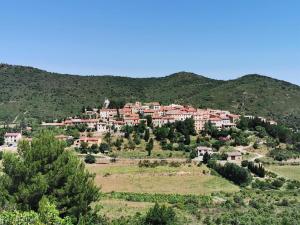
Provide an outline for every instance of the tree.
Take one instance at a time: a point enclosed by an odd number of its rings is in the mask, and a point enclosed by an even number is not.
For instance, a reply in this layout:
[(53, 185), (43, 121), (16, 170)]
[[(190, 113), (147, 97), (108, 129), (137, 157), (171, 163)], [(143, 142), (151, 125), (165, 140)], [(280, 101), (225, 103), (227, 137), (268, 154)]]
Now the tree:
[(0, 146), (4, 144), (4, 138), (5, 130), (4, 129), (0, 129)]
[(156, 137), (156, 140), (160, 141), (161, 140), (167, 138), (169, 133), (169, 128), (165, 126), (161, 126), (163, 127), (159, 127), (155, 129), (154, 133)]
[(249, 126), (249, 119), (243, 116), (241, 116), (239, 122), (237, 123), (237, 127), (242, 130), (247, 130)]
[(210, 122), (212, 121), (207, 121), (209, 122), (205, 123), (203, 133), (206, 134), (210, 135), (211, 137), (217, 130), (217, 128)]
[(109, 144), (107, 145), (111, 146), (111, 133), (109, 132), (107, 132), (104, 137), (104, 140)]
[(148, 152), (148, 156), (150, 156), (153, 149), (153, 146), (154, 142), (152, 138), (151, 138), (147, 144), (146, 147), (146, 151)]
[(145, 220), (145, 225), (171, 225), (176, 224), (176, 216), (175, 212), (172, 207), (167, 207), (164, 205), (160, 206), (156, 203), (152, 208), (150, 208), (146, 215)]
[(151, 115), (148, 115), (145, 117), (147, 121), (147, 126), (149, 127), (153, 127), (152, 120), (152, 119)]
[(204, 164), (207, 164), (211, 157), (210, 156), (206, 151), (203, 156), (203, 160), (202, 160)]
[(136, 128), (136, 132), (139, 134), (143, 134), (145, 132), (146, 128), (146, 121), (143, 120), (141, 121), (140, 122), (137, 126)]
[(91, 149), (90, 147), (91, 152), (97, 154), (99, 152), (99, 148), (97, 144), (92, 144)]
[(110, 148), (108, 144), (106, 143), (101, 143), (99, 147), (99, 151), (102, 153), (104, 153), (109, 152)]
[(189, 134), (185, 134), (184, 137), (184, 143), (185, 145), (189, 145), (190, 143), (190, 135)]
[(84, 161), (86, 162), (84, 163), (92, 164), (96, 162), (96, 160), (95, 156), (91, 155), (92, 154), (87, 154), (85, 157)]
[(258, 135), (261, 139), (262, 138), (268, 135), (265, 128), (261, 126), (256, 126), (255, 129), (258, 133)]
[(259, 142), (257, 141), (255, 141), (253, 145), (254, 150), (255, 149), (258, 149), (259, 147)]
[(149, 129), (146, 129), (144, 137), (144, 139), (147, 143), (150, 137), (150, 133)]
[(130, 139), (129, 139), (128, 143), (128, 147), (130, 150), (134, 150), (136, 146), (135, 142)]
[(81, 142), (80, 145), (80, 151), (82, 154), (86, 154), (88, 149), (88, 143), (86, 142)]
[(125, 138), (129, 139), (130, 137), (130, 135), (133, 131), (133, 127), (128, 125), (126, 125), (121, 128), (122, 133), (123, 131), (124, 133)]
[(134, 138), (133, 140), (136, 145), (139, 145), (141, 142), (140, 138), (138, 134), (136, 134), (135, 133)]
[(118, 137), (114, 144), (117, 148), (119, 150), (121, 150), (122, 142)]
[(73, 221), (78, 221), (80, 215), (84, 215), (92, 210), (91, 204), (99, 199), (99, 190), (94, 183), (94, 176), (89, 173), (85, 168), (84, 163), (79, 160), (77, 156), (70, 151), (64, 151), (65, 144), (55, 139), (54, 135), (44, 130), (38, 137), (31, 142), (24, 141), (20, 143), (17, 154), (5, 153), (3, 159), (3, 168), (0, 177), (1, 188), (4, 198), (9, 198), (12, 203), (19, 209), (24, 210), (38, 210), (40, 201), (43, 196), (48, 198), (57, 203), (57, 208), (59, 211), (60, 216), (70, 216)]
[(1, 224), (10, 225), (23, 224), (40, 225), (44, 224), (59, 225), (71, 225), (73, 224), (70, 218), (69, 217), (63, 218), (65, 219), (60, 218), (59, 213), (54, 204), (50, 203), (48, 199), (44, 197), (40, 200), (39, 205), (39, 207), (38, 212), (30, 211), (16, 211), (18, 210), (10, 211), (1, 211), (0, 214), (0, 218)]

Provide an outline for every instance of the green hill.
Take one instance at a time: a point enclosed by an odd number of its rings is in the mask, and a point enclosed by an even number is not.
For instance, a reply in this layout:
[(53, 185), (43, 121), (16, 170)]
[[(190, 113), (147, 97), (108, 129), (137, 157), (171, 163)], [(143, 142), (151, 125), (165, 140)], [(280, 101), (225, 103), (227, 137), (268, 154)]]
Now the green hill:
[(208, 107), (226, 109), (239, 113), (258, 115), (269, 117), (292, 126), (300, 127), (300, 87), (286, 82), (259, 75), (247, 75), (235, 80), (223, 81), (211, 79), (191, 73), (181, 72), (169, 76), (158, 78), (134, 78), (114, 76), (80, 76), (52, 73), (30, 67), (16, 66), (0, 64), (0, 121), (12, 122), (14, 120), (20, 121), (24, 118), (34, 118), (40, 120), (44, 120), (63, 117), (78, 114), (83, 106), (97, 106), (101, 105), (105, 97), (116, 100), (121, 99), (127, 101), (159, 101), (164, 104), (175, 103), (191, 104), (197, 107)]

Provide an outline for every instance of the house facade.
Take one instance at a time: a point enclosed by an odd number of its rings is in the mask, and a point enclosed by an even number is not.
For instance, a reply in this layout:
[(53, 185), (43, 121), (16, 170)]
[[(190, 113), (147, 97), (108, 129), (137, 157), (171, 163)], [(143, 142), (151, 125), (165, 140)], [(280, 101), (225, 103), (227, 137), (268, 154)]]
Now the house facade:
[(8, 146), (16, 146), (18, 142), (22, 139), (22, 134), (20, 133), (5, 133), (4, 138), (4, 144)]

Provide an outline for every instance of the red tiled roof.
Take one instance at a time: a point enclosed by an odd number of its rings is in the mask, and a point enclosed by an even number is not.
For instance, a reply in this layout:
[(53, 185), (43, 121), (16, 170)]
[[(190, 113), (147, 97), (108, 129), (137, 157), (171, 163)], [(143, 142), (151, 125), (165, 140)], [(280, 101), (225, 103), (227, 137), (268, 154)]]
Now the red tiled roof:
[(21, 135), (21, 133), (7, 133), (3, 136), (7, 137), (14, 136), (15, 137), (19, 135)]

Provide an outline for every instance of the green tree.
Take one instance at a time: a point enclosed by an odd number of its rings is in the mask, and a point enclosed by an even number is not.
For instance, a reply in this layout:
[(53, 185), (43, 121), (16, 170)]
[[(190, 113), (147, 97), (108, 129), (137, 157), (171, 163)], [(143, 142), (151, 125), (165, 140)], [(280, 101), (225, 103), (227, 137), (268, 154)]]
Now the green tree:
[(130, 150), (134, 150), (136, 146), (135, 142), (130, 139), (129, 139), (128, 143), (128, 147)]
[(161, 140), (167, 138), (169, 133), (169, 128), (165, 126), (161, 126), (163, 127), (159, 127), (155, 129), (154, 133), (156, 137), (156, 140), (160, 141)]
[(108, 144), (106, 143), (101, 143), (99, 147), (99, 151), (102, 153), (105, 153), (110, 151), (110, 148)]
[(189, 134), (185, 134), (184, 137), (184, 143), (185, 145), (189, 145), (190, 143), (190, 135)]
[(129, 139), (130, 137), (130, 135), (133, 131), (133, 127), (128, 125), (126, 125), (121, 128), (122, 133), (123, 131), (124, 133), (125, 138)]
[(150, 208), (146, 215), (145, 220), (145, 225), (172, 225), (176, 224), (176, 216), (175, 212), (171, 207), (167, 207), (164, 205), (160, 206), (156, 203), (152, 208)]
[(145, 117), (147, 121), (147, 126), (149, 127), (153, 127), (152, 120), (152, 119), (151, 115), (148, 115)]
[(239, 121), (237, 125), (238, 128), (242, 130), (247, 130), (249, 127), (249, 119), (243, 116), (241, 116)]
[(121, 150), (122, 142), (118, 137), (114, 144), (117, 148), (119, 150)]
[(99, 148), (97, 144), (92, 144), (92, 146), (90, 148), (91, 152), (97, 154), (99, 152)]
[(107, 142), (110, 147), (111, 145), (111, 138), (112, 140), (111, 134), (112, 133), (108, 132), (104, 135), (104, 140)]
[(86, 154), (88, 150), (88, 143), (86, 142), (81, 142), (80, 144), (80, 148), (79, 148), (81, 153), (84, 154)]
[(91, 203), (99, 199), (99, 190), (94, 183), (94, 176), (87, 171), (83, 162), (75, 155), (70, 151), (64, 151), (65, 144), (55, 139), (54, 135), (44, 131), (37, 138), (33, 139), (31, 144), (25, 141), (20, 143), (18, 149), (18, 154), (6, 153), (3, 158), (3, 168), (1, 172), (0, 179), (2, 194), (1, 198), (6, 198), (19, 209), (24, 210), (38, 210), (39, 203), (43, 196), (47, 197), (57, 203), (57, 208), (61, 216), (70, 216), (73, 221), (77, 221), (80, 215), (84, 215), (92, 210)]
[(136, 145), (139, 145), (141, 142), (141, 140), (138, 134), (136, 134), (135, 133), (134, 138), (133, 140)]
[(144, 139), (147, 143), (150, 137), (150, 133), (149, 129), (146, 129), (144, 137)]
[(151, 156), (151, 153), (153, 149), (154, 142), (152, 138), (150, 138), (150, 139), (146, 146), (146, 150), (148, 154), (148, 156)]
[(256, 126), (255, 129), (258, 133), (258, 135), (261, 139), (262, 138), (268, 135), (265, 128), (261, 126)]
[(87, 154), (85, 157), (84, 161), (86, 162), (84, 163), (92, 164), (96, 162), (96, 160), (95, 156), (91, 155), (92, 154)]

